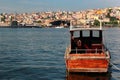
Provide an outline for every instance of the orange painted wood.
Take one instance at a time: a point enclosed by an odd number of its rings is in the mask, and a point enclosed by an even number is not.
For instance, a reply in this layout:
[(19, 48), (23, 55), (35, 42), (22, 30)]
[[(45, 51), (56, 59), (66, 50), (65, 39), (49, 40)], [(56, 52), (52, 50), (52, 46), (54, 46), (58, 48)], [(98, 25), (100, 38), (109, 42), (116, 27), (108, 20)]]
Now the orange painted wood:
[(92, 59), (94, 60), (90, 59), (82, 59), (80, 60), (69, 60), (65, 61), (67, 62), (67, 67), (70, 68), (107, 68), (108, 64), (108, 61), (104, 59), (100, 59), (96, 60)]

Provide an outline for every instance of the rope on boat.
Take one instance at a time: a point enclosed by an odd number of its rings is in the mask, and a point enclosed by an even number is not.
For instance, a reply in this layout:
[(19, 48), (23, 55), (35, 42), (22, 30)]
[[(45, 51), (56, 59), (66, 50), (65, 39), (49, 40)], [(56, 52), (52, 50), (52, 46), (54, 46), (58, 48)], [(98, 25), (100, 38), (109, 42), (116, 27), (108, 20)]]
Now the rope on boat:
[(115, 65), (111, 62), (110, 63), (116, 70), (120, 71), (120, 68)]

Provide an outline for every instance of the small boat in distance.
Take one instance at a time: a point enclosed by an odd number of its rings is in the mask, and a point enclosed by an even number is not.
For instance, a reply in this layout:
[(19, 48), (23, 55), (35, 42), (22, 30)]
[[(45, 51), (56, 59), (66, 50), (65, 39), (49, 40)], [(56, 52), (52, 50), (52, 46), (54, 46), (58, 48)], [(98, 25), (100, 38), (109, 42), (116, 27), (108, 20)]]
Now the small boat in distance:
[(71, 43), (66, 49), (64, 59), (65, 57), (66, 68), (67, 72), (93, 72), (102, 73), (100, 72), (104, 73), (108, 72), (109, 67), (110, 63), (110, 54), (106, 47), (105, 46), (103, 42), (103, 30), (100, 26), (100, 28), (87, 27), (88, 28), (84, 27), (74, 28), (75, 27), (70, 27), (70, 35), (71, 35), (70, 39)]
[(58, 27), (54, 27), (57, 28), (64, 28), (64, 26), (56, 26)]

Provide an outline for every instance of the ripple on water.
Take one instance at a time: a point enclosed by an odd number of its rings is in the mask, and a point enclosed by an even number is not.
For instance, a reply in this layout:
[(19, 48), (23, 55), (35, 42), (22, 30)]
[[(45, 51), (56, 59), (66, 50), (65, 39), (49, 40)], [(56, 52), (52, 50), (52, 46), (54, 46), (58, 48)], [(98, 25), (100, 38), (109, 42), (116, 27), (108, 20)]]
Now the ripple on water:
[[(43, 29), (35, 29), (37, 28), (26, 29), (22, 28), (18, 29), (11, 29), (7, 28), (5, 29), (0, 28), (0, 80), (65, 80), (66, 76), (65, 69), (64, 54), (66, 46), (70, 43), (69, 38), (69, 33), (68, 29), (56, 29), (52, 28), (48, 29), (49, 28)], [(112, 28), (114, 29), (109, 29), (106, 31), (105, 32), (105, 38), (107, 45), (107, 46), (111, 53), (111, 60), (115, 66), (120, 67), (120, 57), (119, 59), (120, 53), (119, 55), (120, 49), (120, 35), (119, 37), (120, 29), (118, 28)], [(118, 80), (120, 79), (119, 75), (120, 72), (113, 68), (113, 65), (112, 67), (111, 80)], [(111, 32), (112, 30), (112, 34)]]

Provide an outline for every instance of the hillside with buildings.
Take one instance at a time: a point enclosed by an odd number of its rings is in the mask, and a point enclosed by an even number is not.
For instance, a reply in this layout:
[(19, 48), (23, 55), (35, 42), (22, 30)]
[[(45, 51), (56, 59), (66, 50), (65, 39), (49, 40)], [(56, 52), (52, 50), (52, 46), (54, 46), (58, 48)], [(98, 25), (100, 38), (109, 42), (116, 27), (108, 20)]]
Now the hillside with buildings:
[[(69, 24), (72, 20), (72, 24), (77, 26), (78, 25), (85, 25), (89, 24), (94, 26), (98, 26), (99, 24), (99, 20), (101, 20), (102, 21), (104, 26), (115, 26), (120, 24), (120, 7), (115, 7), (111, 8), (97, 9), (86, 10), (80, 11), (73, 11), (75, 12), (70, 11), (66, 11), (50, 12), (41, 12), (25, 13), (1, 13), (0, 16), (0, 26), (11, 26), (11, 24), (13, 21), (17, 21), (17, 25), (23, 25), (21, 26), (26, 25), (37, 26), (48, 27), (63, 26), (67, 27), (71, 24)], [(54, 22), (58, 22), (58, 21), (60, 22), (55, 24)]]

